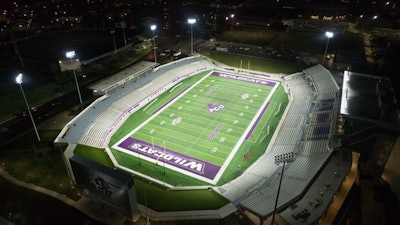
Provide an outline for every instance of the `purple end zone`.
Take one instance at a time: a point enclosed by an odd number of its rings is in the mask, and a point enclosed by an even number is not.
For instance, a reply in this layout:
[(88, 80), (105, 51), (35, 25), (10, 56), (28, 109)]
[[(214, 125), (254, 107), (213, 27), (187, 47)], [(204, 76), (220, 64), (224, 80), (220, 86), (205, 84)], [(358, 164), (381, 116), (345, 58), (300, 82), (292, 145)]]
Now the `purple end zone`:
[(158, 161), (160, 163), (165, 163), (181, 169), (195, 174), (209, 179), (213, 180), (220, 169), (220, 166), (215, 165), (174, 151), (155, 145), (154, 146), (150, 143), (145, 142), (131, 137), (128, 137), (122, 142), (117, 146), (124, 149), (140, 154)]

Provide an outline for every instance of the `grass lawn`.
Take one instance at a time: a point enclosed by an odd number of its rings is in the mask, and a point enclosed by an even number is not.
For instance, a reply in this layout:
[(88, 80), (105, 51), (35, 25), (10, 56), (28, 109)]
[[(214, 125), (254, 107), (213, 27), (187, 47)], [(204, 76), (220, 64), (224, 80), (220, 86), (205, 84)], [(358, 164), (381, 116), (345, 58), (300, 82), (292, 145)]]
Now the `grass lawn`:
[(101, 225), (102, 223), (93, 220), (86, 215), (74, 208), (65, 204), (57, 199), (40, 193), (35, 191), (31, 190), (15, 185), (0, 177), (0, 216), (19, 225), (51, 225), (56, 224), (60, 225), (83, 224)]
[(147, 202), (148, 206), (154, 210), (159, 211), (174, 211), (197, 210), (207, 210), (218, 209), (224, 206), (230, 202), (215, 192), (207, 190), (169, 191), (164, 188), (150, 183), (139, 178), (135, 178), (136, 191), (138, 198), (139, 204), (145, 205), (145, 196), (147, 196)]
[[(325, 31), (314, 31), (290, 30), (286, 32), (284, 31), (262, 30), (258, 30), (242, 28), (237, 29), (232, 31), (228, 31), (217, 37), (218, 41), (234, 42), (238, 43), (249, 44), (268, 47), (276, 49), (289, 50), (293, 50), (297, 52), (307, 52), (311, 54), (318, 54), (322, 55), (326, 45), (326, 40)], [(330, 51), (334, 51), (338, 49), (342, 49), (356, 51), (363, 51), (363, 40), (362, 35), (354, 34), (340, 31), (335, 33), (334, 36), (330, 41), (329, 46)]]
[[(10, 119), (16, 115), (20, 115), (23, 111), (27, 112), (27, 108), (22, 95), (19, 85), (15, 83), (15, 76), (13, 81), (8, 80), (4, 80), (5, 77), (0, 78), (0, 86), (2, 89), (0, 92), (0, 108), (2, 109), (0, 112), (0, 121), (4, 121)], [(28, 103), (31, 108), (39, 106), (44, 103), (49, 101), (59, 96), (58, 89), (56, 85), (46, 80), (33, 78), (26, 74), (25, 73), (23, 80), (22, 86), (26, 96)]]
[(57, 147), (52, 146), (52, 141), (47, 143), (47, 140), (54, 140), (59, 131), (41, 131), (40, 134), (43, 141), (41, 144), (35, 143), (35, 139), (36, 137), (33, 131), (27, 133), (19, 139), (14, 141), (1, 152), (7, 152), (7, 154), (0, 154), (0, 165), (4, 170), (8, 172), (13, 176), (25, 182), (35, 184), (66, 195), (74, 199), (79, 199), (77, 191), (71, 187), (71, 180), (68, 175), (65, 165), (64, 160), (61, 155), (61, 150)]

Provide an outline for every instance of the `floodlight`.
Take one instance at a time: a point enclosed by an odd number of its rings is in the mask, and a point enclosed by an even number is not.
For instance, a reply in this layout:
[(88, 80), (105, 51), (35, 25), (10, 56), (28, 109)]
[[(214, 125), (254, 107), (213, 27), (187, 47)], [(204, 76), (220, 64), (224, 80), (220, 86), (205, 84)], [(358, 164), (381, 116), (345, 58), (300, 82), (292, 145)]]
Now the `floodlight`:
[(154, 25), (154, 24), (150, 26), (151, 31), (152, 29), (153, 41), (154, 57), (155, 64), (157, 65), (157, 55), (156, 48), (157, 50), (155, 39), (154, 32), (156, 29), (157, 28), (156, 25)]
[(18, 73), (18, 76), (16, 78), (16, 83), (18, 84), (22, 84), (22, 80), (23, 76), (21, 72), (19, 75)]
[(66, 57), (71, 59), (72, 58), (75, 56), (75, 51), (69, 51), (67, 52), (66, 53)]
[(196, 19), (190, 18), (188, 20), (189, 25), (190, 23), (191, 31), (191, 55), (193, 55), (193, 24), (196, 23)]
[(326, 31), (325, 34), (327, 38), (327, 41), (324, 54), (323, 58), (322, 65), (324, 65), (327, 53), (329, 42), (329, 41), (334, 35), (334, 33), (329, 31)]
[(328, 31), (327, 30), (325, 34), (327, 38), (332, 38), (334, 34), (333, 33), (333, 32)]
[(23, 76), (22, 73), (19, 73), (16, 78), (16, 82), (20, 87), (21, 92), (23, 96), (27, 109), (29, 115), (34, 129), (38, 140), (40, 143), (41, 141), (36, 125), (31, 112), (31, 108), (30, 108), (25, 95), (22, 85), (22, 80)]
[[(74, 76), (76, 85), (79, 98), (81, 106), (82, 104), (83, 106), (82, 102), (82, 98), (80, 93), (78, 81), (76, 75), (75, 69), (73, 69)], [(75, 51), (69, 51), (67, 52), (66, 53), (66, 57), (70, 59), (71, 63), (72, 65), (73, 63), (72, 59), (75, 57)]]

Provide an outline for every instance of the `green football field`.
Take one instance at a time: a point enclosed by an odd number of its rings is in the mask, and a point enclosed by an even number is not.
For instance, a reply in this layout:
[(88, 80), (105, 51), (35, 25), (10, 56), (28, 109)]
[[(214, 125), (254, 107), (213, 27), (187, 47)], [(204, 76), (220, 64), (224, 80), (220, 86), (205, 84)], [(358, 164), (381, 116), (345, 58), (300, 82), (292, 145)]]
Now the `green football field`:
[[(169, 91), (173, 94), (168, 102), (159, 103), (157, 98), (141, 110), (147, 114), (149, 118), (134, 128), (124, 137), (113, 146), (114, 149), (163, 166), (207, 182), (215, 183), (219, 178), (244, 141), (257, 140), (262, 133), (254, 131), (267, 109), (271, 106), (269, 102), (274, 91), (278, 87), (279, 83), (258, 78), (241, 76), (213, 71), (196, 82), (180, 91), (175, 91), (179, 86), (184, 84), (185, 80), (178, 84)], [(265, 123), (260, 125), (264, 127)]]

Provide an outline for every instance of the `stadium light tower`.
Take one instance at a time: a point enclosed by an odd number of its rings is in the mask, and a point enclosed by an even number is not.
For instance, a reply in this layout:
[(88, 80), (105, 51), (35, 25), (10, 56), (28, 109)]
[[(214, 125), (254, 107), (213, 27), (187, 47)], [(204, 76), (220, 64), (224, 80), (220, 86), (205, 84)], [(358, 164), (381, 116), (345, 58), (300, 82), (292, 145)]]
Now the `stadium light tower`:
[(323, 65), (324, 65), (327, 53), (329, 42), (330, 39), (334, 36), (333, 32), (327, 31), (325, 33), (326, 38), (327, 36), (327, 41), (326, 45), (323, 59), (322, 64)]
[[(81, 106), (83, 105), (82, 103), (82, 99), (80, 91), (78, 82), (76, 74), (75, 68), (73, 68), (74, 77), (76, 85), (79, 98)], [(75, 51), (70, 51), (66, 52), (66, 57), (70, 59), (72, 65), (73, 62), (73, 58), (75, 57)]]
[(156, 48), (157, 50), (156, 44), (154, 32), (156, 29), (156, 25), (151, 25), (150, 29), (152, 30), (153, 40), (154, 56), (154, 60), (156, 65), (157, 63), (157, 59)]
[(21, 74), (20, 72), (16, 78), (16, 82), (20, 87), (25, 103), (30, 117), (36, 134), (38, 141), (41, 142), (41, 140), (35, 123), (32, 115), (31, 110), (28, 103), (24, 92), (22, 86), (23, 76), (22, 72)]
[(278, 201), (279, 197), (282, 180), (284, 171), (284, 168), (285, 164), (286, 164), (293, 161), (293, 159), (294, 153), (292, 152), (288, 153), (286, 153), (278, 155), (276, 155), (274, 161), (277, 166), (282, 166), (282, 168), (279, 183), (276, 199), (274, 207), (273, 215), (272, 216), (271, 225), (273, 225), (277, 208)]
[(193, 24), (196, 23), (196, 19), (190, 18), (188, 20), (189, 25), (190, 23), (191, 29), (191, 55), (193, 55)]

